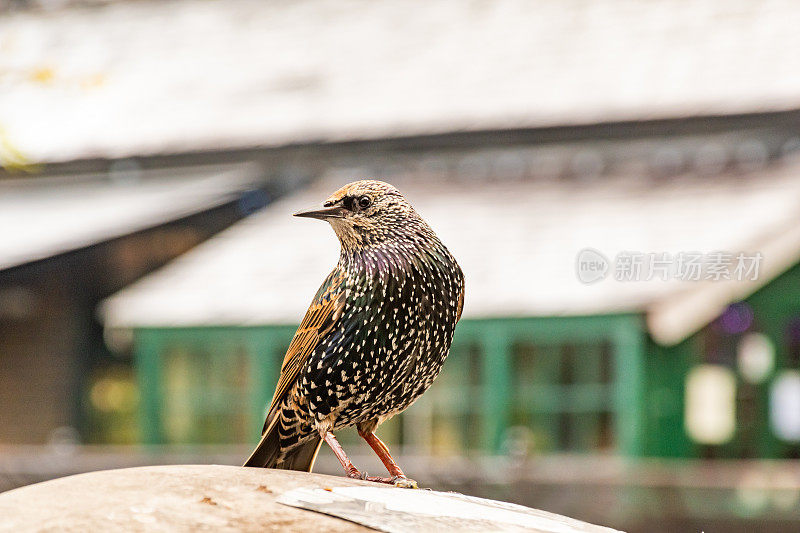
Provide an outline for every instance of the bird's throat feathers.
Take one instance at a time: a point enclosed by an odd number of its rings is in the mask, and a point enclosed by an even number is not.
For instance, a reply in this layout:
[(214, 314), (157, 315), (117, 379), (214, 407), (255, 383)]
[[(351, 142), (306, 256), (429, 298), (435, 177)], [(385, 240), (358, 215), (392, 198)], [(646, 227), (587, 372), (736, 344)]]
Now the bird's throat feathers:
[(449, 253), (430, 227), (422, 221), (418, 220), (396, 229), (389, 235), (377, 235), (366, 232), (355, 235), (349, 232), (347, 238), (339, 237), (342, 245), (339, 266), (351, 275), (384, 278), (388, 276), (397, 276), (421, 270), (429, 271), (436, 268), (438, 263), (453, 260)]

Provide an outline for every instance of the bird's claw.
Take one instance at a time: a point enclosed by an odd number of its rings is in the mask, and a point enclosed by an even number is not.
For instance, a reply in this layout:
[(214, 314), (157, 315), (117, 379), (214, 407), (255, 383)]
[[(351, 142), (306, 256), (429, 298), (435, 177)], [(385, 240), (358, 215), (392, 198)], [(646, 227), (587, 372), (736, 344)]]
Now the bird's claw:
[(417, 482), (404, 476), (395, 476), (391, 479), (391, 483), (396, 487), (400, 488), (417, 489), (419, 488)]
[(361, 472), (354, 467), (352, 469), (348, 469), (346, 476), (349, 478), (353, 479), (366, 480), (368, 479), (367, 474), (367, 472)]
[(394, 476), (389, 478), (385, 477), (369, 476), (366, 471), (362, 472), (353, 467), (352, 469), (348, 469), (347, 476), (349, 478), (381, 483), (392, 485), (399, 488), (408, 488), (415, 489), (419, 488), (417, 482), (404, 476)]
[(415, 489), (419, 488), (417, 482), (404, 476), (383, 477), (371, 476), (366, 476), (362, 478), (368, 481), (392, 485), (399, 488), (406, 488)]

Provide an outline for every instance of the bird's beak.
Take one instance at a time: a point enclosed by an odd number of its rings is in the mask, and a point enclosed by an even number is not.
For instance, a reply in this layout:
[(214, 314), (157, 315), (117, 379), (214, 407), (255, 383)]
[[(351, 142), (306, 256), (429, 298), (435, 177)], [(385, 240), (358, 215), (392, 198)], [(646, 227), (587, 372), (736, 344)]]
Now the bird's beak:
[(340, 206), (332, 206), (330, 207), (314, 208), (306, 210), (302, 210), (294, 213), (294, 216), (301, 217), (314, 218), (324, 220), (331, 218), (343, 218), (344, 209)]

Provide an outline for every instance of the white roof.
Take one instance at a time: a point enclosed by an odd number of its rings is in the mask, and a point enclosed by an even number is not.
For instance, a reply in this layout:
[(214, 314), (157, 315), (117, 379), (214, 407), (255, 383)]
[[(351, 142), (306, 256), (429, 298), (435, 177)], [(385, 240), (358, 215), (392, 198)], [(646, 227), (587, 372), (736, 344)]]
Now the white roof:
[(792, 0), (721, 0), (603, 1), (565, 0), (474, 2), (443, 0), (416, 3), (411, 9), (405, 0), (325, 0), (294, 2), (176, 0), (168, 2), (150, 1), (6, 14), (0, 20), (0, 157), (7, 142), (34, 160), (53, 161), (95, 156), (112, 157), (202, 149), (394, 136), (481, 129), (529, 127), (605, 121), (792, 109), (800, 106), (800, 11)]
[(39, 178), (35, 177), (0, 181), (0, 228), (4, 228), (0, 233), (0, 270), (41, 259), (168, 222), (225, 203), (253, 184), (257, 178), (252, 165), (186, 167), (172, 170), (142, 171), (132, 168), (107, 174)]
[[(651, 334), (661, 342), (676, 342), (711, 320), (733, 300), (746, 296), (800, 259), (800, 165), (784, 163), (756, 177), (720, 179), (684, 177), (654, 182), (620, 175), (591, 183), (559, 182), (430, 183), (422, 177), (396, 183), (457, 258), (467, 278), (464, 317), (554, 316), (646, 311)], [(298, 324), (317, 288), (338, 258), (338, 242), (326, 223), (291, 217), (294, 210), (316, 204), (345, 182), (334, 178), (277, 203), (225, 231), (155, 273), (115, 295), (105, 305), (106, 324), (112, 327), (272, 324)], [(623, 282), (610, 278), (587, 286), (576, 277), (576, 257), (584, 248), (592, 248), (611, 258), (624, 251), (677, 254), (681, 252), (763, 252), (759, 281), (660, 281)]]

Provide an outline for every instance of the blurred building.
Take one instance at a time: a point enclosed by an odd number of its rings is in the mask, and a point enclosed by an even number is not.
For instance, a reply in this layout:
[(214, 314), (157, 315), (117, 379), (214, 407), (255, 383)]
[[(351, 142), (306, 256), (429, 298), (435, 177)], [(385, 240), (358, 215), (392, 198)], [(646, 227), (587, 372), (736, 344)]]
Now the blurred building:
[[(656, 6), (611, 2), (589, 8), (581, 3), (433, 3), (415, 12), (412, 26), (395, 24), (405, 5), (397, 0), (353, 5), (351, 11), (331, 2), (283, 5), (242, 0), (235, 2), (118, 3), (102, 9), (63, 10), (57, 20), (21, 12), (3, 21), (6, 48), (13, 51), (30, 42), (25, 54), (5, 55), (17, 74), (0, 109), (11, 139), (34, 159), (82, 158), (97, 153), (123, 157), (157, 153), (172, 160), (216, 160), (244, 157), (258, 161), (286, 189), (310, 178), (327, 178), (328, 186), (367, 175), (407, 184), (413, 201), (431, 206), (434, 226), (461, 228), (456, 192), (469, 204), (511, 202), (464, 221), (493, 253), (466, 246), (456, 254), (481, 253), (466, 274), (471, 281), (471, 320), (514, 318), (524, 335), (502, 335), (506, 346), (476, 386), (475, 405), (450, 406), (469, 421), (491, 411), (479, 431), (440, 442), (487, 450), (501, 449), (509, 427), (529, 427), (537, 450), (611, 449), (633, 455), (782, 455), (778, 444), (724, 447), (695, 444), (683, 428), (685, 373), (705, 357), (703, 349), (690, 349), (728, 305), (745, 299), (793, 265), (791, 251), (774, 266), (766, 258), (758, 283), (689, 284), (648, 282), (580, 284), (571, 266), (582, 248), (596, 248), (610, 258), (635, 246), (640, 253), (759, 252), (791, 221), (792, 161), (799, 145), (800, 70), (794, 49), (797, 15), (790, 2), (661, 3)], [(168, 400), (228, 427), (217, 410), (242, 416), (231, 434), (190, 425), (194, 417), (174, 416), (184, 425), (173, 433), (162, 423), (145, 423), (151, 441), (240, 440), (252, 435), (268, 398), (276, 364), (251, 359), (279, 353), (312, 288), (334, 257), (302, 257), (317, 268), (289, 284), (282, 271), (235, 273), (246, 265), (285, 264), (294, 275), (300, 260), (295, 237), (305, 225), (292, 224), (289, 239), (266, 222), (239, 246), (249, 251), (240, 256), (220, 245), (245, 230), (237, 228), (164, 272), (112, 300), (108, 327), (133, 330), (143, 375), (154, 379), (142, 406), (150, 421)], [(203, 400), (185, 367), (194, 367), (187, 347), (169, 372), (161, 354), (173, 332), (218, 332), (223, 325), (233, 338), (219, 395)], [(454, 360), (481, 367), (489, 337), (469, 321), (460, 329), (458, 343)], [(19, 104), (32, 100), (70, 134), (55, 129), (46, 137)], [(404, 436), (424, 447), (436, 446), (437, 436), (416, 430)], [(508, 379), (544, 380), (543, 388), (517, 392)], [(682, 358), (683, 366), (650, 368), (651, 361)], [(257, 328), (249, 349), (240, 347), (247, 324)], [(84, 46), (87, 27), (100, 39), (104, 46)], [(529, 344), (554, 330), (563, 332), (542, 345)], [(285, 245), (280, 261), (261, 257)], [(441, 380), (458, 380), (454, 362)], [(671, 344), (676, 357), (654, 355)], [(235, 306), (228, 315), (201, 311)], [(90, 116), (74, 129), (69, 117)], [(779, 358), (782, 340), (771, 334)], [(266, 333), (281, 324), (283, 337)], [(454, 241), (468, 233), (450, 229)], [(280, 217), (275, 207), (264, 220)]]
[[(2, 408), (0, 442), (34, 444), (62, 438), (95, 441), (131, 440), (136, 393), (130, 378), (130, 363), (114, 357), (106, 348), (96, 310), (98, 302), (246, 215), (242, 202), (262, 194), (249, 192), (260, 183), (256, 169), (244, 166), (177, 168), (145, 171), (130, 165), (115, 165), (110, 173), (53, 175), (0, 180), (0, 292), (0, 404)], [(117, 418), (97, 419), (104, 413), (93, 407), (91, 391), (98, 386), (113, 389)]]
[[(97, 294), (91, 304), (127, 286), (103, 305), (106, 338), (131, 380), (133, 354), (139, 401), (123, 395), (114, 375), (88, 384), (79, 398), (96, 414), (98, 428), (123, 427), (117, 433), (94, 433), (96, 442), (204, 443), (249, 441), (257, 435), (284, 348), (320, 280), (336, 259), (336, 242), (328, 227), (288, 216), (294, 207), (314, 203), (347, 180), (371, 176), (396, 183), (451, 246), (467, 275), (467, 306), (450, 359), (435, 386), (417, 405), (385, 426), (383, 434), (406, 450), (440, 455), (565, 452), (666, 457), (794, 457), (799, 439), (796, 321), (798, 154), (800, 147), (800, 13), (790, 1), (537, 2), (430, 2), (410, 10), (403, 1), (288, 3), (173, 1), (169, 2), (115, 2), (71, 8), (57, 2), (13, 2), (24, 8), (0, 17), (0, 156), (4, 167), (27, 168), (42, 162), (49, 173), (107, 173), (112, 166), (175, 167), (253, 162), (274, 196), (294, 194), (228, 229), (154, 274), (128, 286), (156, 263)], [(698, 252), (708, 261), (717, 251), (731, 255), (713, 263), (734, 273), (737, 254), (763, 258), (755, 279), (681, 281), (670, 271), (641, 280), (619, 266), (643, 253), (648, 261)], [(796, 515), (764, 504), (774, 520)], [(675, 513), (697, 498), (679, 493)], [(723, 519), (740, 510), (734, 497)], [(26, 297), (11, 291), (13, 307)], [(149, 256), (137, 248), (131, 258)]]
[[(446, 369), (437, 384), (394, 428), (394, 439), (424, 453), (500, 452), (523, 429), (535, 452), (612, 452), (628, 455), (683, 456), (780, 457), (795, 453), (800, 436), (788, 438), (780, 426), (768, 427), (770, 400), (776, 385), (794, 377), (798, 309), (793, 303), (800, 247), (795, 230), (800, 209), (800, 164), (782, 159), (745, 174), (730, 170), (713, 176), (684, 173), (666, 178), (626, 172), (621, 161), (614, 172), (588, 180), (528, 178), (494, 173), (476, 184), (457, 176), (434, 179), (424, 171), (409, 171), (392, 178), (450, 247), (466, 273), (469, 288), (463, 316)], [(144, 401), (144, 425), (152, 442), (241, 441), (258, 431), (283, 353), (315, 287), (336, 261), (338, 243), (328, 227), (289, 217), (294, 210), (316, 203), (345, 179), (338, 174), (232, 227), (171, 265), (112, 298), (105, 307), (106, 326), (133, 330)], [(728, 252), (726, 279), (713, 280), (707, 261), (697, 279), (675, 280), (675, 271), (624, 279), (620, 258), (637, 250), (677, 259), (684, 252)], [(583, 284), (576, 269), (581, 251), (590, 247), (617, 261), (597, 283)], [(737, 279), (735, 255), (741, 252), (751, 259), (763, 255), (763, 265), (748, 259), (746, 279)], [(785, 404), (780, 408), (793, 425), (800, 412)]]

